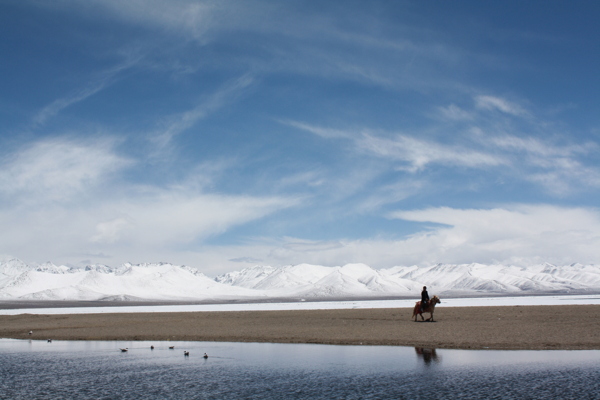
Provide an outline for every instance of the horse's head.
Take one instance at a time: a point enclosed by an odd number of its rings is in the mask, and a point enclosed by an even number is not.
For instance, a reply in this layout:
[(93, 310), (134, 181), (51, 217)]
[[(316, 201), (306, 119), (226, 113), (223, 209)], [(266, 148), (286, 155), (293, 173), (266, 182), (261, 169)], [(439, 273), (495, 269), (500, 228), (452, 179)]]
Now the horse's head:
[(437, 295), (434, 295), (431, 300), (432, 303), (436, 304), (440, 304), (441, 302), (441, 301)]

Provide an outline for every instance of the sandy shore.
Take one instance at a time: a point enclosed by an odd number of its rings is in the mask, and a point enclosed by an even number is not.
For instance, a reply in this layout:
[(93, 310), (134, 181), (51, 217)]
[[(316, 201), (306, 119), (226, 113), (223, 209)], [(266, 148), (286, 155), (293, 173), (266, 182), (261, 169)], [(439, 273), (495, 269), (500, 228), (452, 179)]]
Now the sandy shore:
[(356, 345), (392, 345), (437, 348), (484, 349), (600, 349), (600, 305), (566, 305), (562, 306), (522, 306), (450, 308), (437, 307), (434, 322), (415, 322), (411, 319), (412, 308), (289, 311), (201, 312), (177, 313), (33, 315), (0, 316), (0, 337), (24, 339), (91, 340), (157, 340), (300, 343), (310, 343)]

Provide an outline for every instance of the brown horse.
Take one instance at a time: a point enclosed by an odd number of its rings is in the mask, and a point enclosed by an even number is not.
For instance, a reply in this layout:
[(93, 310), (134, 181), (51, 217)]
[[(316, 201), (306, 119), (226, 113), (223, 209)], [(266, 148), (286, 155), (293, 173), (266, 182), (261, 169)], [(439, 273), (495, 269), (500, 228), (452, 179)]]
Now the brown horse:
[(416, 323), (417, 319), (417, 315), (421, 316), (422, 320), (425, 320), (422, 314), (425, 313), (430, 313), (430, 318), (426, 320), (433, 322), (433, 316), (435, 305), (441, 303), (440, 298), (435, 294), (430, 300), (425, 308), (421, 311), (421, 301), (416, 302), (413, 312), (413, 316)]

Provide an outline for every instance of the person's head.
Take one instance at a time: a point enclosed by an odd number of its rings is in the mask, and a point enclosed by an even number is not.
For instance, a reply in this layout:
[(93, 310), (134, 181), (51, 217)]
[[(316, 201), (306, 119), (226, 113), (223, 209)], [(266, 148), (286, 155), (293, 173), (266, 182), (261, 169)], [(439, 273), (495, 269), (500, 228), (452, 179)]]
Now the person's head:
[(425, 285), (423, 288), (423, 290), (426, 290), (427, 289)]

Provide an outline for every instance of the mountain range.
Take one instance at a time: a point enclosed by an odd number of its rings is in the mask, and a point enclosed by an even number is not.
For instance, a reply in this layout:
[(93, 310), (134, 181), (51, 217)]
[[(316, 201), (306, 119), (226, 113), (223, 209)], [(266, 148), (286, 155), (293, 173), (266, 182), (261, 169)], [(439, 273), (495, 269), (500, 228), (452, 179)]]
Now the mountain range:
[(427, 285), (430, 295), (437, 294), (443, 296), (524, 295), (552, 293), (600, 293), (600, 266), (576, 264), (558, 266), (547, 263), (525, 267), (509, 265), (457, 264), (440, 264), (424, 267), (411, 266), (376, 269), (364, 264), (349, 264), (333, 267), (305, 264), (277, 267), (258, 265), (210, 278), (194, 267), (174, 265), (169, 263), (135, 264), (127, 263), (115, 268), (100, 264), (83, 267), (72, 267), (47, 263), (29, 266), (17, 258), (0, 262), (0, 300), (61, 300), (84, 301), (98, 300), (111, 301), (127, 300), (192, 301), (270, 301), (278, 299), (301, 300), (321, 300), (351, 298), (360, 299), (419, 297), (422, 286)]

